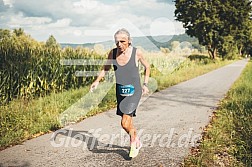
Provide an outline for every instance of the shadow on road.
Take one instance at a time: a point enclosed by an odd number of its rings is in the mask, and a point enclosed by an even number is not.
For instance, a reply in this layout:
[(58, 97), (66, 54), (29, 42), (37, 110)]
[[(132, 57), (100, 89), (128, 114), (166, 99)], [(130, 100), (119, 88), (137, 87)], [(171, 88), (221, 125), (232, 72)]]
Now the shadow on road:
[(31, 166), (28, 162), (24, 162), (24, 163), (20, 165), (16, 165), (21, 163), (17, 161), (10, 161), (12, 162), (10, 163), (15, 165), (11, 165), (5, 166), (0, 163), (0, 167), (27, 167)]
[[(162, 101), (169, 104), (169, 102), (170, 102), (180, 103), (184, 105), (185, 104), (193, 106), (203, 107), (214, 108), (216, 107), (215, 103), (213, 104), (212, 104), (213, 102), (217, 102), (216, 103), (220, 100), (219, 96), (216, 96), (208, 92), (203, 92), (205, 91), (200, 92), (196, 90), (177, 88), (174, 87), (168, 91), (158, 92), (163, 95), (161, 96), (156, 97), (154, 96), (150, 97), (150, 99), (156, 99), (162, 102)], [(211, 102), (211, 104), (206, 103), (206, 101), (210, 101)], [(174, 103), (170, 103), (172, 104)]]
[(87, 149), (93, 153), (115, 153), (121, 156), (126, 160), (130, 160), (132, 159), (128, 156), (129, 148), (130, 147), (124, 147), (112, 144), (110, 144), (104, 143), (100, 141), (95, 137), (94, 138), (93, 134), (87, 131), (77, 131), (69, 129), (63, 129), (65, 130), (56, 131), (54, 137), (50, 140), (55, 140), (53, 141), (59, 140), (62, 136), (63, 135), (67, 137), (71, 137), (74, 140), (78, 140), (85, 143), (87, 147)]

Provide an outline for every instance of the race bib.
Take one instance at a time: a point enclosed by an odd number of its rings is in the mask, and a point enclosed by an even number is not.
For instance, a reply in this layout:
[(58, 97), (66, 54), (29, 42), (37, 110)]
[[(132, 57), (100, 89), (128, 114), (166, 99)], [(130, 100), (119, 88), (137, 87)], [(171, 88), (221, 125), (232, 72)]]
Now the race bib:
[(119, 94), (122, 96), (132, 96), (133, 95), (135, 90), (133, 85), (119, 85)]

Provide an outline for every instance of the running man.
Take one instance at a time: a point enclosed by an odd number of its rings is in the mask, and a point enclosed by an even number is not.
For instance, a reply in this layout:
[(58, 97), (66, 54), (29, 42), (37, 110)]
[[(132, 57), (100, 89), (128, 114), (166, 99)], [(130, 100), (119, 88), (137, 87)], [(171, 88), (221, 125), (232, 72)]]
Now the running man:
[[(92, 84), (90, 89), (91, 93), (94, 89), (96, 89), (100, 81), (105, 75), (106, 72), (110, 70), (112, 64), (115, 72), (116, 82), (116, 89), (117, 109), (116, 114), (121, 116), (121, 125), (124, 130), (130, 135), (130, 143), (131, 147), (130, 151), (129, 156), (133, 158), (137, 156), (142, 144), (136, 134), (136, 130), (133, 125), (133, 121), (132, 117), (136, 117), (136, 110), (138, 106), (142, 94), (146, 94), (150, 91), (147, 86), (150, 72), (150, 66), (148, 62), (144, 59), (143, 54), (140, 50), (132, 46), (132, 41), (129, 32), (125, 29), (119, 29), (114, 36), (115, 42), (117, 47), (111, 50), (108, 55), (107, 62), (104, 66), (97, 78)], [(145, 68), (145, 71), (143, 85), (141, 86), (139, 70), (138, 65), (139, 61)]]

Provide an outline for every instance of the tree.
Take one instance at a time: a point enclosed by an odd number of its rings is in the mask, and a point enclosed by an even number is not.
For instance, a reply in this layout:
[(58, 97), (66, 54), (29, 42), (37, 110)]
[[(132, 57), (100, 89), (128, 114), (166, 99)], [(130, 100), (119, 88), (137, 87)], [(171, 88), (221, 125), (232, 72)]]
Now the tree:
[[(243, 42), (241, 37), (243, 37), (243, 31), (248, 28), (244, 26), (248, 22), (251, 9), (251, 2), (248, 0), (241, 1), (237, 0), (230, 1), (222, 0), (211, 0), (207, 1), (203, 0), (175, 0), (175, 4), (176, 8), (175, 12), (176, 20), (181, 21), (186, 31), (189, 36), (198, 38), (200, 44), (207, 46), (210, 55), (213, 59), (216, 57), (217, 51), (222, 51), (223, 45), (227, 46), (226, 39), (232, 39), (229, 37), (230, 35), (235, 39), (232, 41), (228, 40), (229, 43), (232, 42), (231, 46), (237, 47), (238, 43), (242, 46)], [(236, 40), (240, 39), (239, 41), (235, 41)]]
[[(226, 48), (230, 51), (234, 52), (235, 49), (237, 53), (241, 55), (246, 52), (246, 43), (251, 40), (251, 36), (250, 35), (252, 31), (250, 27), (251, 22), (250, 15), (252, 9), (251, 6), (251, 2), (248, 0), (242, 1), (235, 0), (231, 1), (228, 1), (224, 3), (224, 5), (219, 7), (219, 13), (221, 22), (223, 22), (225, 30), (220, 33), (223, 38), (221, 42), (222, 46), (230, 46), (233, 45), (233, 47)], [(230, 53), (226, 53), (222, 55), (230, 58)], [(233, 41), (229, 40), (231, 35), (233, 38)], [(223, 51), (223, 47), (219, 49)]]
[(47, 46), (45, 47), (53, 48), (57, 48), (61, 46), (57, 43), (57, 42), (53, 35), (50, 35), (48, 39), (49, 40), (47, 40), (45, 45)]
[[(240, 30), (236, 32), (235, 39), (237, 42), (240, 55), (249, 53), (248, 52), (249, 48), (251, 48), (252, 44), (252, 21), (250, 17), (250, 14), (242, 12), (238, 13), (240, 15), (244, 15), (248, 17), (242, 17), (246, 19), (244, 20), (239, 24), (238, 22), (238, 30)], [(246, 10), (251, 10), (251, 5), (246, 5), (243, 7), (248, 9)]]

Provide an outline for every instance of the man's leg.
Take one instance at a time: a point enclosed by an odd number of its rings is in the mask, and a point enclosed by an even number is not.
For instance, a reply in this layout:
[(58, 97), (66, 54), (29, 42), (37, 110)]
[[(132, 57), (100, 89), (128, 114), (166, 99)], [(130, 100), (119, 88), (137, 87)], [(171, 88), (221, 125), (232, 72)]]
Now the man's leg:
[(137, 156), (139, 151), (142, 146), (142, 145), (140, 141), (137, 137), (136, 134), (136, 130), (133, 125), (133, 120), (131, 116), (129, 115), (124, 114), (122, 117), (122, 119), (121, 124), (123, 128), (130, 136), (130, 143), (131, 147), (129, 155), (129, 157), (132, 157), (133, 158)]
[(121, 123), (122, 128), (130, 135), (130, 138), (131, 142), (135, 141), (136, 135), (136, 130), (133, 125), (133, 121), (132, 116), (124, 114), (123, 114), (122, 118)]

